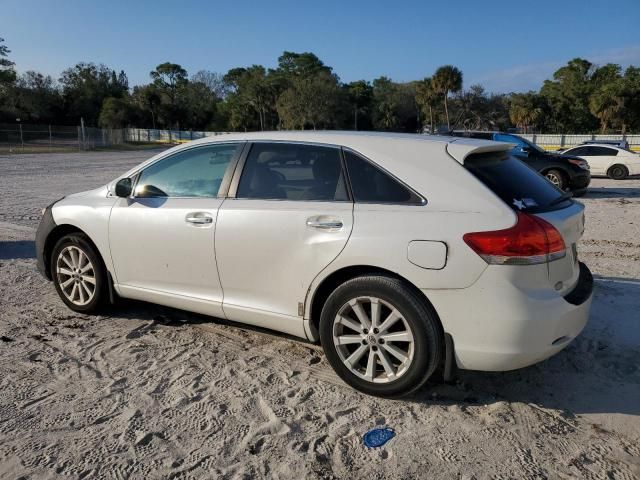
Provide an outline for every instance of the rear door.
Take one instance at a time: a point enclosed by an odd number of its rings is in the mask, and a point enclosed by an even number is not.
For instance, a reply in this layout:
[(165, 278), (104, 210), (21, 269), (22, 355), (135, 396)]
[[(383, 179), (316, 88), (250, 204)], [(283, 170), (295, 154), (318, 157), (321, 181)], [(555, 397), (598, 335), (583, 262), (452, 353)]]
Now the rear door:
[(219, 210), (215, 236), (217, 263), (224, 294), (223, 308), (227, 318), (275, 329), (303, 336), (302, 308), (309, 285), (318, 274), (337, 257), (344, 247), (352, 230), (353, 220), (353, 204), (348, 193), (341, 152), (339, 148), (331, 146), (276, 142), (255, 142), (240, 162), (227, 199)]
[(618, 151), (612, 148), (596, 146), (590, 146), (585, 158), (591, 167), (593, 173), (605, 176), (609, 168), (615, 162)]

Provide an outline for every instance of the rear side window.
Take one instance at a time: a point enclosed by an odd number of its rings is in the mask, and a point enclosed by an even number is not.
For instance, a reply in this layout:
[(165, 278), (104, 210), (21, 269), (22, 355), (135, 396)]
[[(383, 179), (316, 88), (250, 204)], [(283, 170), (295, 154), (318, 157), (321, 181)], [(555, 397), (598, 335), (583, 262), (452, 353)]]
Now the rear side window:
[(591, 146), (592, 147), (588, 147), (590, 156), (616, 156), (617, 154), (617, 150), (605, 147)]
[(422, 198), (404, 185), (379, 168), (360, 156), (350, 151), (345, 150), (345, 158), (353, 195), (356, 202), (367, 203), (386, 203), (403, 204), (422, 205), (424, 202)]
[(465, 168), (484, 184), (513, 209), (532, 213), (557, 209), (565, 208), (570, 199), (564, 199), (563, 193), (533, 169), (524, 163), (505, 152), (491, 152), (480, 154), (471, 155), (465, 159)]
[(243, 170), (236, 195), (237, 198), (269, 199), (307, 201), (349, 201), (341, 161), (340, 150), (336, 148), (310, 145), (277, 143), (256, 143), (252, 147)]

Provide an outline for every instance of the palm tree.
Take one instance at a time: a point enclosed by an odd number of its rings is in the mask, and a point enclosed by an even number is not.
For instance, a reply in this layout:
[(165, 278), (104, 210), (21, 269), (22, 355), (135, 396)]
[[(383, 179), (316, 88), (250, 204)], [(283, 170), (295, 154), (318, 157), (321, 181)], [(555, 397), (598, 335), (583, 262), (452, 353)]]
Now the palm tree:
[(605, 134), (610, 121), (614, 119), (618, 113), (622, 111), (624, 107), (624, 95), (618, 81), (617, 83), (607, 84), (592, 94), (589, 100), (589, 106), (591, 113), (599, 119), (601, 123), (601, 133)]
[(428, 110), (430, 122), (430, 133), (434, 134), (434, 122), (433, 109), (438, 97), (438, 92), (435, 90), (432, 78), (427, 77), (416, 84), (416, 102), (420, 107), (424, 114)]
[(513, 94), (511, 98), (511, 104), (509, 110), (510, 119), (516, 126), (524, 129), (524, 133), (527, 134), (528, 126), (532, 125), (535, 126), (542, 116), (542, 108), (539, 106), (540, 100), (538, 96), (535, 92), (526, 92), (528, 93)]
[(444, 96), (444, 106), (448, 129), (451, 129), (450, 124), (448, 108), (448, 96), (450, 92), (456, 93), (462, 89), (463, 76), (461, 71), (457, 68), (451, 65), (446, 65), (438, 68), (433, 77), (434, 90)]

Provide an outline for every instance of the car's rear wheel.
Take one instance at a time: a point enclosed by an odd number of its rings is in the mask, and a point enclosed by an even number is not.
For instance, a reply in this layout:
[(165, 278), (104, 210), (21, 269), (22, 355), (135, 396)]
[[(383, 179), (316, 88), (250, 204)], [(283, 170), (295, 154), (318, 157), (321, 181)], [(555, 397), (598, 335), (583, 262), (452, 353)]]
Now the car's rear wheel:
[(106, 272), (100, 256), (84, 234), (74, 233), (62, 237), (54, 246), (51, 257), (51, 269), (53, 281), (57, 292), (65, 304), (74, 311), (89, 313), (96, 311), (103, 303), (107, 295)]
[(553, 184), (561, 190), (565, 190), (567, 182), (564, 173), (559, 170), (555, 169), (551, 169), (545, 173), (545, 177)]
[(383, 276), (365, 276), (352, 279), (339, 286), (328, 298), (323, 308), (320, 321), (320, 333), (322, 345), (328, 360), (341, 378), (351, 386), (367, 394), (389, 397), (401, 396), (419, 388), (433, 373), (441, 361), (442, 343), (442, 334), (436, 314), (424, 298), (399, 279)]
[(625, 179), (628, 175), (628, 170), (626, 166), (617, 164), (610, 167), (607, 173), (609, 177), (616, 180), (620, 180)]

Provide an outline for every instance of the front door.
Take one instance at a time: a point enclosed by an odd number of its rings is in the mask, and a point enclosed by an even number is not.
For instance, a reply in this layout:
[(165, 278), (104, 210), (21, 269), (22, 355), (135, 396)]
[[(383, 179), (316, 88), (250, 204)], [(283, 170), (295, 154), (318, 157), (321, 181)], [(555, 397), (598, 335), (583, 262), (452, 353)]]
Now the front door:
[(230, 195), (219, 210), (216, 232), (216, 252), (221, 282), (224, 290), (224, 310), (227, 318), (304, 336), (301, 307), (313, 279), (338, 256), (344, 247), (352, 230), (353, 208), (347, 190), (340, 148), (292, 143), (253, 143), (239, 177), (234, 180)]
[[(217, 271), (214, 247), (214, 234), (218, 210), (223, 200), (218, 197), (223, 180), (242, 144), (220, 144), (187, 149), (164, 158), (146, 167), (139, 174), (132, 198), (119, 198), (112, 209), (109, 225), (109, 241), (115, 272), (115, 281), (126, 297), (156, 301), (221, 316), (222, 291)], [(194, 308), (192, 304), (204, 304), (203, 308)]]

